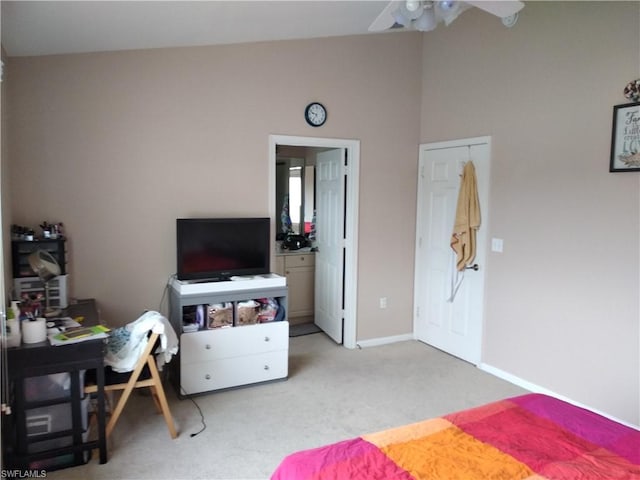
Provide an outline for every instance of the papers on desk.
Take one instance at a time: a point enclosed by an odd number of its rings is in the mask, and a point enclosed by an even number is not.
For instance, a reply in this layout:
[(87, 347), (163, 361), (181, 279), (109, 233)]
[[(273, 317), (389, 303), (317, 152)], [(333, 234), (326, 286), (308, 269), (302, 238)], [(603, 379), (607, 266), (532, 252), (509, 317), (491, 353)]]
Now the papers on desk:
[(94, 340), (108, 337), (109, 328), (102, 325), (98, 325), (90, 327), (84, 327), (66, 328), (64, 332), (58, 333), (53, 333), (48, 336), (50, 343), (55, 346), (72, 344), (82, 342), (88, 340)]
[(64, 332), (68, 328), (81, 327), (80, 323), (70, 317), (58, 317), (52, 318), (47, 320), (47, 329), (58, 329), (57, 333)]

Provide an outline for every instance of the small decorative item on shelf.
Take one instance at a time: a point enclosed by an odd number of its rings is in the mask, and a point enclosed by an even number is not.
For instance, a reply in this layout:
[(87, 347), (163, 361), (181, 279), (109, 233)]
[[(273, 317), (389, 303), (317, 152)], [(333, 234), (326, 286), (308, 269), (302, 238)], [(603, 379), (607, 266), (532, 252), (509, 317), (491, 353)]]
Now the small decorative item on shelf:
[[(48, 223), (46, 221), (39, 225), (42, 230), (41, 239), (53, 239), (64, 238), (63, 233), (63, 222), (53, 223)], [(21, 240), (32, 241), (37, 239), (33, 228), (14, 224), (11, 227), (12, 240)]]
[[(27, 235), (30, 231), (32, 237), (34, 232), (28, 227), (24, 227), (21, 225), (12, 224), (11, 227), (11, 238), (14, 240), (26, 240)], [(33, 238), (30, 239), (33, 240)]]
[(62, 222), (56, 223), (49, 223), (45, 220), (40, 226), (42, 230), (42, 234), (44, 239), (56, 239), (63, 236), (62, 232), (63, 224)]
[(51, 238), (52, 230), (52, 226), (50, 225), (45, 221), (40, 226), (42, 230), (42, 234), (44, 239), (48, 239)]

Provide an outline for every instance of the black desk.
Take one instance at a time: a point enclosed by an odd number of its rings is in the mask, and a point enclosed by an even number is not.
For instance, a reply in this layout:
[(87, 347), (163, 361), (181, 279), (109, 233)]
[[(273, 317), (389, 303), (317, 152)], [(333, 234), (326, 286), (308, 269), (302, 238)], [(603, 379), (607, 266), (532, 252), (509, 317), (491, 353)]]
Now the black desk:
[[(29, 465), (40, 460), (51, 459), (64, 455), (73, 454), (74, 462), (67, 466), (85, 463), (84, 454), (98, 447), (101, 463), (107, 463), (105, 423), (104, 370), (104, 341), (100, 339), (85, 341), (69, 345), (51, 346), (48, 341), (34, 344), (23, 344), (19, 347), (7, 348), (8, 375), (12, 389), (10, 402), (13, 412), (3, 423), (4, 443), (6, 447), (5, 468), (30, 469)], [(72, 428), (58, 432), (27, 436), (26, 410), (54, 405), (62, 403), (71, 403)], [(55, 373), (70, 373), (70, 396), (65, 399), (47, 400), (25, 399), (24, 378), (53, 374)], [(81, 370), (96, 369), (96, 378), (98, 387), (97, 400), (98, 440), (83, 442), (82, 399), (84, 393), (81, 388)], [(74, 318), (84, 316), (83, 325), (89, 326), (99, 324), (99, 317), (95, 301), (88, 298), (70, 306), (60, 315)], [(73, 438), (72, 445), (29, 454), (29, 444), (35, 441), (50, 440), (69, 436)], [(51, 471), (57, 467), (47, 467)]]

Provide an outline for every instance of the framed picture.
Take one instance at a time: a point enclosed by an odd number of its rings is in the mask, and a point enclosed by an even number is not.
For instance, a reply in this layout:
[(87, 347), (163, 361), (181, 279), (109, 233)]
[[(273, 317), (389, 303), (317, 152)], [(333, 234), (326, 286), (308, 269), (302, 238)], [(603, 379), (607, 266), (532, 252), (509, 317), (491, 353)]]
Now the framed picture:
[(609, 172), (640, 171), (640, 102), (614, 105), (610, 166)]

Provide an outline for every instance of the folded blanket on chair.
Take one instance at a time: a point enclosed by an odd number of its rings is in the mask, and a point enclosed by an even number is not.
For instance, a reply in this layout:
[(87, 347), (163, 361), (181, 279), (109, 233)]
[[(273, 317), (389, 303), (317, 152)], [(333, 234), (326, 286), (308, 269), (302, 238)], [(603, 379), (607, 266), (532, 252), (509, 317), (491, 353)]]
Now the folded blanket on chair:
[(113, 329), (110, 334), (104, 359), (106, 365), (110, 366), (114, 371), (122, 373), (132, 371), (145, 348), (147, 344), (147, 334), (151, 331), (159, 334), (160, 344), (155, 351), (158, 370), (162, 370), (163, 365), (171, 360), (172, 356), (178, 352), (178, 339), (174, 330), (166, 318), (156, 311), (147, 311), (136, 320), (122, 327)]

